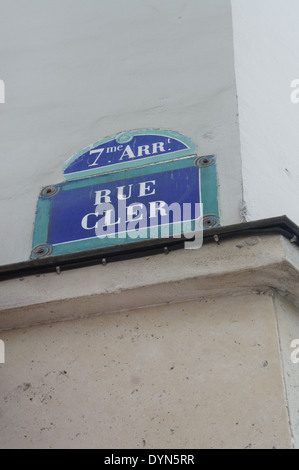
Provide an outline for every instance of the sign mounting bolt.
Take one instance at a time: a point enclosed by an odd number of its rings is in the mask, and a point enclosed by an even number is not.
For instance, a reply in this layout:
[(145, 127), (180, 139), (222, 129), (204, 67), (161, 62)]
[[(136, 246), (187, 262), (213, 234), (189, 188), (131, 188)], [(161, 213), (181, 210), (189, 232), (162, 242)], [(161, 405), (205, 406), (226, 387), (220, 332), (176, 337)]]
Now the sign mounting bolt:
[(219, 245), (220, 244), (219, 237), (216, 233), (213, 238), (214, 238), (215, 242)]

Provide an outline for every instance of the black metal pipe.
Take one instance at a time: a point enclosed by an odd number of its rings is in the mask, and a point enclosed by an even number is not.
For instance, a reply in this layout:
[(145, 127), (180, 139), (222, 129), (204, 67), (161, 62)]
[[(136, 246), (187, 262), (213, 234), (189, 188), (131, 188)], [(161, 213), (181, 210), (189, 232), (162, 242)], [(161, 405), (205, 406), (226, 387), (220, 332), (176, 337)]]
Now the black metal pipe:
[[(167, 239), (150, 239), (150, 240), (112, 247), (100, 248), (81, 252), (35, 259), (7, 265), (0, 266), (0, 280), (4, 280), (33, 275), (37, 275), (73, 269), (129, 259), (154, 255), (184, 248), (185, 238), (179, 239), (169, 238)], [(204, 230), (203, 235), (203, 244), (217, 241), (218, 244), (223, 240), (235, 237), (260, 235), (279, 234), (283, 236), (298, 246), (299, 246), (299, 227), (295, 224), (286, 216), (272, 218), (226, 226), (221, 226), (214, 228)]]

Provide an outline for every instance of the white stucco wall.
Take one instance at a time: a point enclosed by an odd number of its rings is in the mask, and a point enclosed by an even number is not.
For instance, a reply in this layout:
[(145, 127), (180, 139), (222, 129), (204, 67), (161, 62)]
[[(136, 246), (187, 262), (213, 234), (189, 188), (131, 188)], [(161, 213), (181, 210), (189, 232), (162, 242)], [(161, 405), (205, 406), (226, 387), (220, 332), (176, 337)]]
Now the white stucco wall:
[(299, 223), (298, 201), (299, 195), (299, 167), (298, 160), (299, 138), (298, 128), (299, 120), (299, 104), (291, 103), (290, 96), (294, 89), (289, 86), (293, 79), (299, 78), (299, 32), (298, 28), (299, 4), (298, 0), (232, 0), (236, 77), (238, 98), (242, 159), (242, 168), (245, 204), (247, 209), (247, 220), (253, 220), (282, 215), (288, 215), (295, 223)]
[(224, 225), (239, 222), (242, 202), (240, 156), (233, 54), (231, 9), (229, 0), (149, 0), (145, 1), (135, 0), (48, 0), (41, 2), (37, 0), (1, 0), (0, 5), (0, 72), (6, 88), (6, 103), (0, 106), (0, 149), (1, 161), (0, 184), (0, 236), (1, 242), (0, 265), (26, 260), (30, 254), (36, 201), (41, 187), (63, 181), (62, 164), (71, 156), (91, 143), (120, 131), (141, 128), (163, 128), (180, 132), (192, 138), (197, 145), (200, 155), (216, 154), (219, 175), (221, 220)]

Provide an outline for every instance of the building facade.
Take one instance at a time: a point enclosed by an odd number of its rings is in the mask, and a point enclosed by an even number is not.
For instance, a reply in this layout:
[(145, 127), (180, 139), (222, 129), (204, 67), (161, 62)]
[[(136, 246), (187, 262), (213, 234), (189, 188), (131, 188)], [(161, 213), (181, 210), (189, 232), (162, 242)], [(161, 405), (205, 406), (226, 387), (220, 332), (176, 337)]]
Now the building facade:
[[(299, 9), (296, 0), (159, 0), (109, 0), (70, 1), (2, 1), (0, 78), (5, 86), (5, 99), (0, 105), (1, 184), (0, 189), (1, 236), (0, 271), (0, 337), (5, 355), (0, 363), (1, 393), (0, 448), (196, 449), (201, 448), (299, 448), (298, 396), (299, 392), (299, 341), (298, 164), (297, 160), (299, 104), (294, 99), (293, 81), (299, 77), (296, 14)], [(169, 239), (134, 244), (130, 250), (100, 248), (31, 258), (37, 202), (42, 188), (63, 183), (65, 161), (94, 143), (118, 134), (143, 129), (179, 133), (194, 142), (197, 158), (214, 155), (218, 186), (213, 190), (219, 206), (219, 224), (205, 228), (200, 249), (185, 249), (183, 243)]]

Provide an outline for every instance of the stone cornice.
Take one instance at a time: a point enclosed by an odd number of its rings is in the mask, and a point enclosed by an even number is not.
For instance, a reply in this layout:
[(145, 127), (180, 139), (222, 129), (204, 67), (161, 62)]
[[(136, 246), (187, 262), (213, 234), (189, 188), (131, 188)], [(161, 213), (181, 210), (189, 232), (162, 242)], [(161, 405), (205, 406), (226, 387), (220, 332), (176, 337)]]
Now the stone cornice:
[(92, 315), (107, 313), (175, 302), (179, 302), (204, 298), (249, 293), (261, 294), (275, 290), (295, 304), (299, 306), (299, 248), (282, 236), (273, 234), (229, 239), (215, 243), (207, 243), (197, 250), (184, 249), (164, 254), (103, 265), (92, 266), (58, 273), (40, 274), (0, 282), (0, 329), (17, 328)]

